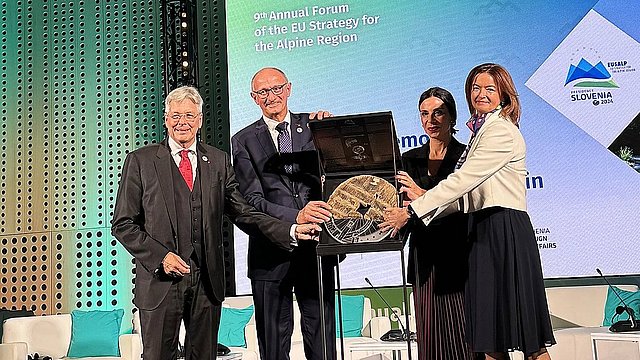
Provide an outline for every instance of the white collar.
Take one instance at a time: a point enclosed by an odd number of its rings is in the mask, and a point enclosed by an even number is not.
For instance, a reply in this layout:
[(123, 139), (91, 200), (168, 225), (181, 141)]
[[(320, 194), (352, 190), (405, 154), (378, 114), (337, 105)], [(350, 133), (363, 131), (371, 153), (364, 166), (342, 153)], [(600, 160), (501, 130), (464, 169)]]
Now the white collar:
[[(271, 132), (276, 131), (276, 128), (281, 122), (278, 121), (267, 117), (263, 115), (263, 118), (266, 124)], [(290, 113), (288, 110), (287, 113), (283, 121), (288, 123), (290, 127), (291, 122), (291, 118)]]
[(177, 155), (180, 151), (185, 150), (189, 150), (190, 152), (191, 153), (196, 154), (197, 145), (197, 141), (194, 141), (189, 147), (185, 149), (172, 138), (168, 136), (169, 142), (168, 140), (170, 150), (172, 155), (173, 156)]

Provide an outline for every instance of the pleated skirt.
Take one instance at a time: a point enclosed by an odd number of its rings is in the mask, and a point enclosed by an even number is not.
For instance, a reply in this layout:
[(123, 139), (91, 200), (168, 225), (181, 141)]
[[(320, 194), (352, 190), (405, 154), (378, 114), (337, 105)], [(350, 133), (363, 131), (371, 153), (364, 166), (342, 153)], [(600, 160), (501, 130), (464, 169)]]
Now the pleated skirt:
[(435, 293), (434, 288), (436, 272), (432, 270), (424, 283), (414, 285), (414, 294), (418, 351), (418, 360), (473, 360), (473, 355), (469, 346), (464, 340), (464, 308), (463, 303), (464, 291), (441, 293)]
[(529, 355), (555, 343), (550, 320), (545, 292), (539, 251), (528, 213), (517, 210), (497, 207), (480, 210), (471, 214), (470, 223), (470, 233), (471, 249), (469, 257), (469, 275), (465, 292), (466, 339), (474, 352), (492, 353), (519, 350)]

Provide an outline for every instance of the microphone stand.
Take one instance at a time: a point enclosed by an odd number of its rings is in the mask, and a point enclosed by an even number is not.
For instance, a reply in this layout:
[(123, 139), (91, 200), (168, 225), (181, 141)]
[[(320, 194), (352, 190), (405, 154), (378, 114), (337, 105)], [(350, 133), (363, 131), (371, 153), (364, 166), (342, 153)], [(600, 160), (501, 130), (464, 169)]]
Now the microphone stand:
[[(412, 360), (411, 345), (411, 333), (409, 329), (405, 328), (400, 318), (400, 316), (373, 285), (367, 277), (363, 278), (368, 284), (376, 293), (379, 297), (385, 304), (390, 311), (395, 315), (398, 320), (399, 325), (401, 329), (401, 333), (400, 339), (407, 342), (407, 348), (408, 360)], [(409, 326), (408, 306), (407, 302), (406, 285), (406, 279), (404, 271), (404, 256), (402, 256), (403, 278), (403, 293), (404, 301), (405, 321), (407, 322), (407, 326)], [(384, 335), (395, 333), (399, 330), (391, 330)]]
[[(375, 288), (367, 277), (365, 277), (365, 280), (369, 285), (376, 293), (379, 297), (385, 304), (390, 311), (395, 315), (398, 320), (399, 325), (401, 328), (401, 339), (403, 340), (407, 337), (406, 334), (406, 330), (401, 320), (400, 316), (391, 306), (386, 300), (379, 292), (376, 287)], [(399, 330), (391, 330), (386, 334), (390, 334)]]
[[(596, 268), (597, 273), (603, 278), (609, 287), (614, 293), (618, 298), (624, 307), (624, 311), (629, 315), (629, 321), (624, 320), (620, 320), (612, 324), (609, 330), (613, 332), (623, 332), (640, 330), (640, 326), (636, 321), (634, 317), (634, 313), (632, 309), (628, 307), (628, 306), (622, 298), (618, 293), (613, 286), (603, 274), (599, 268)], [(621, 314), (617, 311), (616, 311), (617, 314)]]

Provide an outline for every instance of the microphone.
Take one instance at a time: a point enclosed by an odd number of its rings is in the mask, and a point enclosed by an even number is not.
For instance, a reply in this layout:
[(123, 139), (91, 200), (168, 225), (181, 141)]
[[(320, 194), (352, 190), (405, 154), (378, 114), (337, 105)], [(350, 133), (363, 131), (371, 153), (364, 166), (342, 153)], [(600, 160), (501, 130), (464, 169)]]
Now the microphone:
[(627, 305), (612, 285), (608, 280), (603, 274), (599, 268), (596, 268), (597, 273), (603, 278), (609, 287), (615, 294), (624, 306), (618, 306), (616, 309), (616, 315), (619, 315), (626, 311), (629, 316), (629, 320), (621, 320), (613, 323), (609, 329), (612, 332), (622, 332), (635, 331), (640, 330), (640, 324), (635, 320), (634, 315), (634, 310), (627, 306)]
[(390, 305), (386, 300), (372, 284), (366, 276), (364, 279), (386, 305), (389, 310), (397, 317), (401, 330), (393, 329), (381, 336), (380, 340), (385, 341), (406, 341), (408, 336), (410, 336), (412, 340), (415, 338), (415, 333), (411, 332), (412, 333), (408, 333), (402, 322), (400, 316)]

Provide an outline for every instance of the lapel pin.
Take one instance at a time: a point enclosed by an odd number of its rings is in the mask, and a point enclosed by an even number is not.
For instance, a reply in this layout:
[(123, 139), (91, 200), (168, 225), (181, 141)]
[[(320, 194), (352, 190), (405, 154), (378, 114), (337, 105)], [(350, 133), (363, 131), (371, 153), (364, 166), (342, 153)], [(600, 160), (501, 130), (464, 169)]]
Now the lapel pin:
[(203, 155), (202, 158), (202, 160), (208, 163), (209, 163), (209, 160), (207, 156)]

